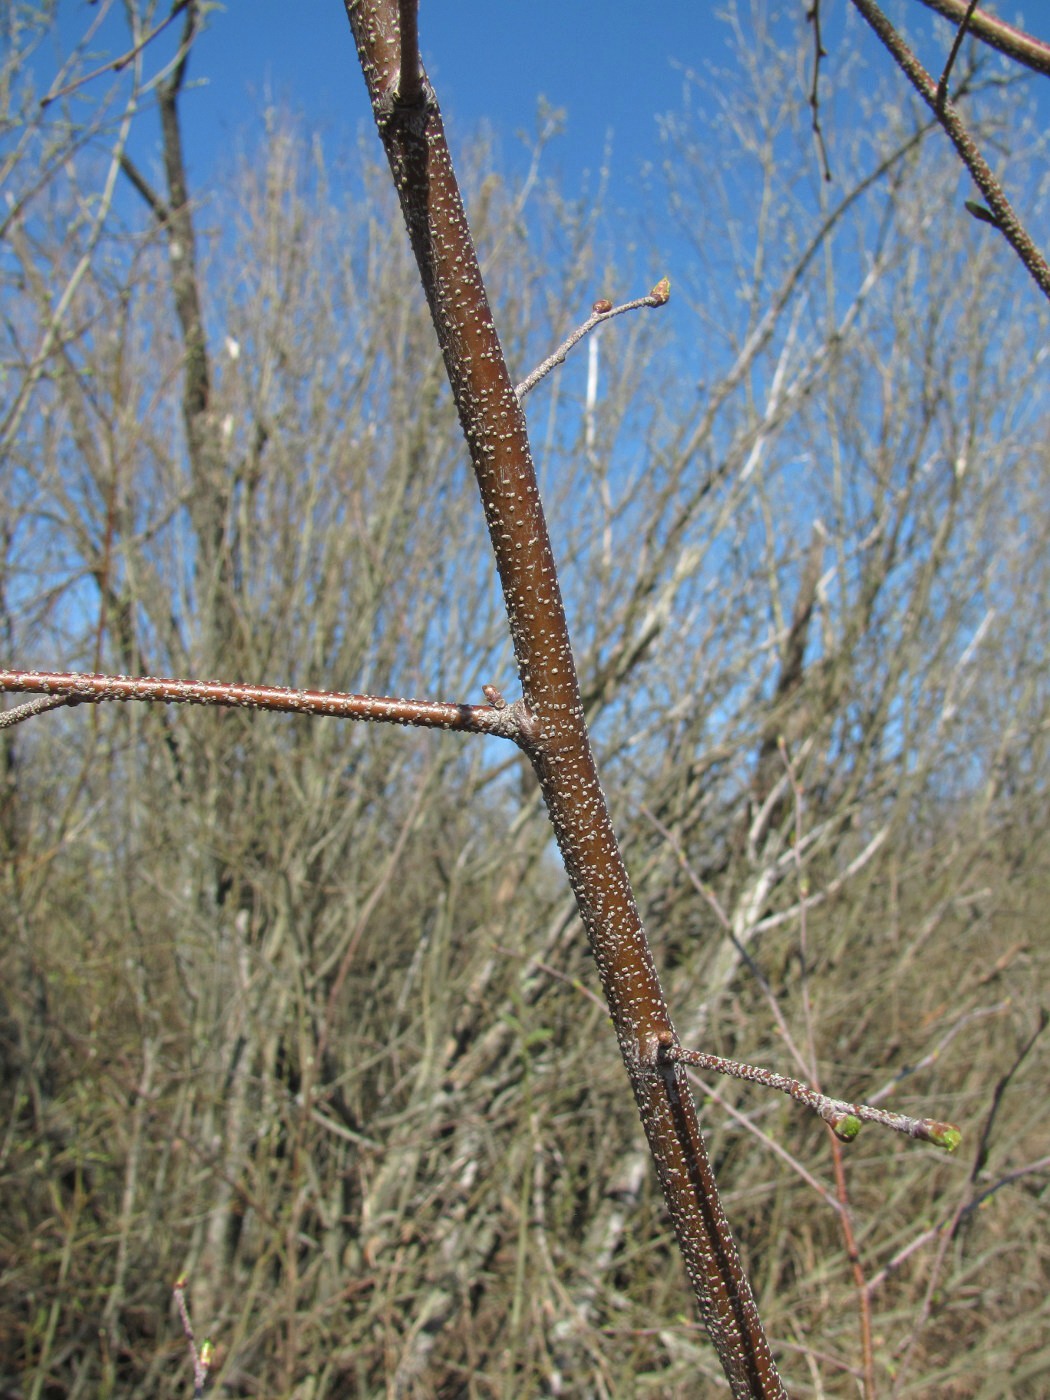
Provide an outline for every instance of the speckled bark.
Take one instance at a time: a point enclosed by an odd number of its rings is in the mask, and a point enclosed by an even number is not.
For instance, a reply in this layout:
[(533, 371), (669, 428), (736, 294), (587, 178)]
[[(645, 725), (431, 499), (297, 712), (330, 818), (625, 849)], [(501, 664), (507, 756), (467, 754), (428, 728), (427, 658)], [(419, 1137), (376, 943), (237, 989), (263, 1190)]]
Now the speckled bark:
[(535, 736), (520, 739), (534, 766), (589, 938), (652, 1153), (701, 1312), (736, 1396), (775, 1396), (784, 1394), (715, 1187), (690, 1092), (682, 1068), (662, 1062), (660, 1049), (676, 1040), (591, 754), (558, 579), (530, 453), (526, 427), (495, 329), (433, 94), (425, 80), (412, 105), (398, 105), (399, 44), (397, 0), (344, 0), (383, 142), (387, 152), (478, 482), (506, 602), (525, 704), (536, 719)]

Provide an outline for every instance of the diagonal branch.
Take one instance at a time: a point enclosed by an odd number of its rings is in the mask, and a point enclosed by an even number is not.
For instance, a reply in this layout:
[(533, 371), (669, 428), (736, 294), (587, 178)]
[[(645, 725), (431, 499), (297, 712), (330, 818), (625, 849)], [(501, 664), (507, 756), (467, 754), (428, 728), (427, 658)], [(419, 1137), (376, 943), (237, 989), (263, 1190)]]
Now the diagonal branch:
[[(985, 198), (991, 212), (991, 220), (1011, 245), (1045, 296), (1050, 300), (1050, 267), (1024, 227), (995, 176), (985, 161), (954, 104), (945, 97), (941, 102), (937, 84), (916, 57), (895, 27), (874, 0), (852, 0), (855, 6), (874, 31), (913, 86), (932, 109)], [(965, 15), (968, 6), (963, 6), (960, 19)]]
[(402, 63), (398, 0), (344, 0), (382, 141), (389, 161), (476, 476), (503, 590), (525, 703), (537, 719), (537, 733), (524, 746), (533, 763), (594, 956), (659, 1178), (703, 1318), (735, 1396), (782, 1396), (784, 1392), (722, 1208), (683, 1066), (659, 1060), (659, 1050), (678, 1045), (602, 790), (591, 750), (562, 599), (521, 406), (500, 347), (434, 95), (424, 73), (419, 102), (407, 105), (396, 88)]
[(569, 352), (593, 329), (604, 322), (622, 314), (643, 307), (659, 307), (666, 304), (670, 295), (670, 280), (664, 277), (646, 296), (635, 299), (615, 307), (606, 298), (594, 302), (591, 315), (549, 356), (545, 359), (516, 386), (515, 393), (519, 402), (550, 372), (565, 361)]
[(864, 1122), (874, 1123), (913, 1138), (931, 1143), (952, 1153), (961, 1141), (961, 1132), (954, 1124), (926, 1118), (919, 1118), (865, 1104), (838, 1099), (822, 1093), (794, 1078), (757, 1066), (736, 1061), (712, 1054), (675, 1047), (665, 1052), (667, 1060), (718, 1073), (744, 1082), (752, 1082), (785, 1094), (816, 1113), (826, 1122), (841, 1141), (848, 1142), (855, 1138)]
[[(1041, 40), (981, 9), (973, 9), (968, 24), (969, 31), (1010, 58), (1037, 72), (1050, 75), (1050, 43)], [(919, 0), (922, 4), (961, 25), (970, 7), (968, 0)]]
[(5, 710), (0, 710), (0, 728), (9, 728), (37, 715), (60, 707), (74, 705), (80, 702), (64, 693), (59, 694), (41, 694), (35, 699)]
[(951, 73), (976, 8), (976, 0), (971, 0), (958, 28), (940, 79), (937, 86), (936, 110), (939, 114), (942, 110), (949, 92), (949, 82)]

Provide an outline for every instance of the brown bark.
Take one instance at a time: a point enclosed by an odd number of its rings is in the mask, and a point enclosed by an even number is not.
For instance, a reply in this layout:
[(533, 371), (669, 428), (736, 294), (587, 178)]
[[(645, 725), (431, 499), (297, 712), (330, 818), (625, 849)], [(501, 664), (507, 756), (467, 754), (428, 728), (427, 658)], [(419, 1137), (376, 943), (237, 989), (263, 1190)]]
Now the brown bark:
[(518, 739), (533, 763), (596, 962), (658, 1175), (705, 1324), (736, 1396), (776, 1396), (784, 1393), (721, 1205), (684, 1072), (664, 1057), (677, 1042), (601, 787), (591, 750), (556, 569), (534, 471), (525, 423), (494, 325), (434, 95), (424, 75), (415, 100), (401, 95), (399, 8), (395, 0), (345, 1), (382, 141), (389, 161), (476, 475), (504, 594), (525, 704), (536, 724)]

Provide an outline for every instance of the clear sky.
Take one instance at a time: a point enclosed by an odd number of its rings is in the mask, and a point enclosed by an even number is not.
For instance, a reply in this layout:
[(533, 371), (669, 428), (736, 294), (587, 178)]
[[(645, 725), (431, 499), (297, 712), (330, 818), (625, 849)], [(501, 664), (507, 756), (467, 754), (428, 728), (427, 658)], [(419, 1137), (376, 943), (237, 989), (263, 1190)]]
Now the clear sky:
[[(682, 109), (684, 68), (709, 73), (730, 63), (730, 34), (720, 0), (512, 0), (420, 0), (420, 31), (424, 58), (456, 146), (456, 136), (486, 121), (498, 138), (502, 166), (512, 169), (527, 158), (517, 134), (535, 135), (538, 97), (567, 112), (565, 130), (544, 155), (544, 173), (561, 177), (566, 193), (578, 193), (610, 154), (606, 209), (629, 210), (645, 199), (639, 173), (645, 161), (658, 156), (657, 118)], [(206, 191), (225, 148), (244, 139), (266, 103), (285, 104), (322, 132), (330, 149), (371, 121), (342, 0), (227, 0), (213, 10), (191, 61), (192, 87), (181, 107), (191, 187), (199, 196)], [(874, 81), (883, 74), (903, 91), (907, 85), (846, 0), (822, 0), (824, 35), (828, 49), (863, 48)], [(91, 19), (107, 13), (94, 48), (110, 55), (127, 47), (127, 32), (119, 0), (59, 0), (59, 15), (68, 39), (81, 34)], [(950, 29), (915, 0), (884, 0), (933, 72), (943, 63)], [(133, 136), (133, 152), (148, 170), (159, 155), (159, 133), (147, 119)], [(743, 17), (783, 9), (794, 29), (805, 1), (738, 0)], [(1031, 0), (1011, 7), (1011, 16), (1046, 32), (1050, 0)], [(1050, 123), (1050, 82), (1032, 80), (1035, 90), (1044, 94), (1040, 111)], [(809, 55), (797, 74), (800, 85), (808, 82)], [(154, 46), (147, 67), (154, 72), (161, 52)]]
[[(724, 7), (715, 0), (658, 0), (651, 4), (615, 0), (421, 0), (420, 29), (424, 59), (443, 106), (453, 119), (470, 124), (487, 117), (505, 134), (533, 127), (538, 94), (569, 112), (568, 158), (574, 166), (597, 163), (609, 131), (624, 162), (637, 161), (652, 144), (655, 116), (680, 105), (681, 69), (725, 62), (727, 25), (717, 17)], [(186, 116), (198, 126), (204, 144), (242, 126), (255, 97), (269, 92), (326, 122), (361, 120), (369, 116), (342, 0), (227, 0), (212, 13), (194, 62), (195, 75), (207, 78), (209, 90)], [(905, 21), (906, 33), (917, 42), (920, 57), (934, 70), (945, 54), (939, 40), (929, 44), (931, 17), (916, 0), (902, 7), (887, 0), (887, 7)], [(1049, 8), (1045, 0), (1028, 0), (1028, 5), (1011, 5), (1011, 16), (1045, 32)], [(841, 43), (844, 0), (823, 0), (825, 39)], [(854, 15), (847, 42), (869, 45), (880, 69), (889, 70), (889, 60)], [(60, 0), (83, 24), (85, 0)], [(741, 0), (745, 16), (752, 0)]]
[[(716, 4), (678, 0), (653, 6), (604, 0), (421, 0), (420, 28), (424, 60), (452, 129), (489, 121), (502, 138), (504, 157), (514, 159), (517, 132), (535, 133), (538, 96), (567, 111), (567, 132), (551, 151), (551, 160), (574, 188), (582, 171), (598, 169), (610, 137), (613, 159), (612, 203), (629, 202), (629, 176), (655, 148), (656, 116), (681, 105), (681, 68), (725, 59), (725, 26), (715, 18)], [(339, 0), (233, 0), (216, 12), (194, 58), (194, 72), (209, 84), (183, 107), (197, 160), (204, 159), (211, 144), (238, 133), (265, 94), (301, 109), (328, 130), (371, 120), (343, 5)]]
[[(579, 189), (581, 174), (598, 169), (611, 143), (610, 206), (627, 207), (638, 197), (635, 173), (656, 151), (657, 117), (681, 108), (684, 69), (722, 68), (729, 60), (729, 30), (716, 0), (490, 0), (420, 0), (420, 30), (424, 59), (453, 134), (487, 120), (500, 139), (505, 163), (521, 153), (516, 133), (535, 134), (538, 97), (567, 112), (565, 132), (548, 154), (547, 173), (564, 175), (568, 191)], [(199, 192), (224, 144), (240, 139), (267, 99), (286, 104), (334, 138), (343, 126), (352, 134), (370, 118), (342, 0), (226, 0), (212, 11), (191, 63), (195, 88), (181, 105), (191, 181)], [(81, 35), (91, 19), (104, 15), (95, 49), (119, 54), (128, 44), (121, 5), (114, 0), (59, 0), (60, 21), (68, 39)], [(844, 0), (822, 0), (825, 45), (863, 47), (874, 76), (892, 73), (891, 61)], [(884, 0), (932, 72), (943, 62), (948, 28), (915, 0)], [(1011, 5), (1011, 17), (1046, 33), (1049, 0)], [(805, 1), (738, 0), (746, 24), (752, 9), (767, 13), (781, 9), (795, 22)], [(1050, 82), (1034, 84), (1046, 90), (1045, 111), (1050, 119)], [(147, 66), (155, 69), (156, 47)]]

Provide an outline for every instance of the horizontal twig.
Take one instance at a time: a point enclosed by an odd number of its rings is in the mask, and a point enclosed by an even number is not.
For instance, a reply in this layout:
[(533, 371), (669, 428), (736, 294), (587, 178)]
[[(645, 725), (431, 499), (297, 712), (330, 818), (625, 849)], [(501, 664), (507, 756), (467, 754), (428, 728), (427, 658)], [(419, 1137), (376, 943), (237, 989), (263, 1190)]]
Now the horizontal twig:
[(493, 735), (509, 738), (523, 745), (535, 736), (536, 722), (521, 700), (508, 705), (494, 686), (484, 687), (489, 704), (472, 705), (218, 681), (190, 681), (178, 679), (97, 674), (0, 670), (0, 691), (43, 694), (51, 703), (33, 702), (4, 713), (17, 718), (0, 719), (0, 725), (16, 723), (42, 710), (61, 705), (123, 701), (205, 705), (332, 717)]

